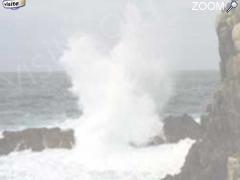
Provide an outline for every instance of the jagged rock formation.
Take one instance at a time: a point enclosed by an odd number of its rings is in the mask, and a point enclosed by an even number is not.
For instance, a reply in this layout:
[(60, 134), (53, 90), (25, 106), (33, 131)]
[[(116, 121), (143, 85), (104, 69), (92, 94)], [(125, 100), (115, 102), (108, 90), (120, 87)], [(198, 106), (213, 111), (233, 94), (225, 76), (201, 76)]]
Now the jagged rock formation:
[(169, 116), (164, 119), (164, 124), (163, 128), (165, 137), (166, 138), (166, 142), (171, 143), (175, 143), (182, 139), (189, 138), (196, 140), (200, 139), (202, 135), (202, 132), (200, 124), (196, 123), (192, 117), (186, 114), (185, 114), (182, 116), (173, 117), (175, 116)]
[(166, 177), (165, 180), (227, 180), (229, 172), (228, 171), (227, 165), (229, 161), (229, 157), (236, 153), (240, 152), (240, 12), (237, 8), (233, 13), (227, 14), (223, 13), (219, 19), (217, 26), (217, 32), (219, 39), (219, 50), (221, 59), (220, 68), (222, 81), (221, 86), (215, 94), (213, 102), (209, 106), (206, 114), (202, 118), (202, 124), (203, 134), (202, 139), (197, 141), (190, 150), (185, 163), (180, 174), (173, 177), (171, 176)]
[(59, 148), (70, 149), (74, 146), (75, 142), (74, 134), (73, 130), (62, 130), (59, 128), (30, 128), (32, 129), (28, 129), (14, 132), (15, 131), (4, 131), (2, 135), (4, 136), (0, 139), (0, 155), (6, 155), (14, 151), (20, 151), (24, 150), (29, 149), (33, 151), (41, 151), (48, 148)]

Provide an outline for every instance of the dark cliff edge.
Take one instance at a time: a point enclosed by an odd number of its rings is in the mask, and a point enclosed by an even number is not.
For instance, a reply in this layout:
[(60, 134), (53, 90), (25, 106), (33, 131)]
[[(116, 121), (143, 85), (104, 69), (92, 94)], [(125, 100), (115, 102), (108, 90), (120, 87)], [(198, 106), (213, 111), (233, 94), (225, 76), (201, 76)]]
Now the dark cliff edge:
[(2, 134), (3, 138), (0, 138), (0, 155), (7, 155), (15, 151), (31, 150), (35, 152), (39, 152), (44, 150), (45, 149), (54, 149), (58, 148), (65, 149), (72, 149), (75, 143), (74, 132), (73, 130), (62, 130), (59, 128), (29, 128), (31, 129), (27, 129), (20, 131), (4, 131)]
[(221, 81), (221, 85), (215, 94), (212, 103), (208, 106), (206, 114), (202, 116), (201, 121), (202, 136), (201, 139), (197, 140), (190, 150), (180, 174), (173, 176), (169, 176), (165, 177), (165, 180), (235, 180), (239, 178), (240, 170), (240, 164), (237, 158), (233, 159), (240, 151), (240, 12), (238, 8), (228, 15), (224, 13), (219, 17), (217, 24), (217, 33), (219, 41), (219, 51), (221, 59), (220, 65)]

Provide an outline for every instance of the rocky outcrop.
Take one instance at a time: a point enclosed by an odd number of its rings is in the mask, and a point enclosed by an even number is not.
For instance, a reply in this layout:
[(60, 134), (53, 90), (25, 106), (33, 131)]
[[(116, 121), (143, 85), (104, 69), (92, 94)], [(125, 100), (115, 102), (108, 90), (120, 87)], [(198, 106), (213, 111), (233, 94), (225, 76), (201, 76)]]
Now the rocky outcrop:
[(169, 180), (226, 180), (229, 178), (229, 174), (227, 166), (230, 157), (240, 151), (240, 46), (240, 12), (236, 9), (233, 13), (227, 14), (222, 14), (218, 21), (217, 32), (219, 39), (219, 50), (221, 59), (220, 66), (221, 78), (222, 80), (221, 85), (215, 95), (212, 104), (210, 104), (206, 113), (202, 118), (202, 125), (203, 133), (202, 138), (195, 143), (190, 150), (185, 163), (180, 174), (173, 176), (169, 176), (164, 179)]
[(202, 127), (196, 122), (194, 120), (190, 115), (185, 114), (181, 116), (168, 116), (162, 120), (164, 121), (163, 129), (164, 135), (160, 134), (159, 136), (155, 136), (149, 139), (147, 143), (139, 145), (133, 144), (135, 143), (130, 143), (132, 146), (137, 147), (145, 147), (152, 146), (169, 143), (176, 143), (181, 140), (188, 138), (195, 140), (200, 140), (202, 136)]
[(33, 151), (43, 151), (44, 149), (51, 148), (59, 148), (70, 149), (74, 146), (75, 142), (74, 134), (73, 130), (62, 130), (59, 128), (31, 128), (33, 129), (28, 129), (20, 131), (5, 131), (1, 134), (4, 136), (0, 139), (0, 155), (6, 155), (14, 151), (20, 151), (29, 149)]
[(185, 114), (182, 116), (173, 117), (175, 116), (169, 116), (164, 119), (164, 124), (163, 128), (165, 137), (166, 138), (166, 142), (170, 143), (174, 143), (178, 142), (178, 141), (186, 138), (190, 138), (195, 140), (199, 140), (201, 138), (202, 134), (202, 132), (200, 124), (196, 123), (192, 117), (186, 114)]

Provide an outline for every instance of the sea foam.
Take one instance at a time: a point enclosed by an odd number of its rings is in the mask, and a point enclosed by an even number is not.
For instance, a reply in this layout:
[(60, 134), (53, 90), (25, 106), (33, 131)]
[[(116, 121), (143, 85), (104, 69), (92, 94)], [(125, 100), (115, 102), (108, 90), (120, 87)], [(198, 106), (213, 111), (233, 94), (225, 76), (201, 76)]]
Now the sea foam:
[[(108, 53), (104, 53), (99, 50), (96, 40), (88, 34), (82, 34), (69, 40), (69, 46), (62, 56), (61, 61), (66, 71), (71, 78), (73, 85), (71, 91), (79, 97), (79, 108), (83, 109), (83, 114), (78, 121), (74, 120), (64, 124), (65, 128), (69, 127), (74, 129), (77, 143), (75, 148), (71, 151), (61, 150), (47, 150), (41, 153), (33, 153), (28, 151), (21, 153), (14, 153), (8, 156), (0, 158), (0, 178), (6, 179), (25, 180), (39, 180), (43, 179), (48, 180), (73, 180), (77, 179), (90, 180), (108, 180), (158, 179), (163, 177), (168, 174), (174, 174), (179, 173), (189, 149), (194, 141), (187, 139), (176, 144), (162, 145), (150, 147), (135, 147), (138, 145), (146, 144), (151, 137), (158, 135), (163, 136), (161, 117), (158, 112), (171, 96), (172, 86), (166, 59), (162, 57), (159, 45), (160, 38), (158, 25), (153, 23), (150, 25), (142, 17), (137, 7), (132, 4), (128, 4), (122, 24), (120, 40)], [(132, 144), (136, 144), (133, 148)]]

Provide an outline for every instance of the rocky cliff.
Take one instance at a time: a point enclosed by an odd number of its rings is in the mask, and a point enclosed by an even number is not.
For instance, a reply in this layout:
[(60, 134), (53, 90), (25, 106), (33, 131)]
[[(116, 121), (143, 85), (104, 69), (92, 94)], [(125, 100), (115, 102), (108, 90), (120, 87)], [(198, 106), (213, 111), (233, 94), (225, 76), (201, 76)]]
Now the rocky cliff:
[[(221, 85), (215, 94), (214, 99), (207, 109), (206, 115), (202, 116), (202, 131), (203, 133), (202, 138), (195, 143), (190, 150), (180, 174), (175, 176), (169, 176), (164, 179), (169, 180), (225, 180), (230, 179), (229, 175), (231, 171), (231, 158), (229, 158), (240, 151), (240, 9), (237, 9), (229, 14), (223, 13), (219, 18), (217, 25), (217, 33), (219, 40), (219, 51), (221, 59), (220, 65), (221, 81)], [(232, 169), (233, 173), (231, 174), (236, 174), (236, 170)]]

